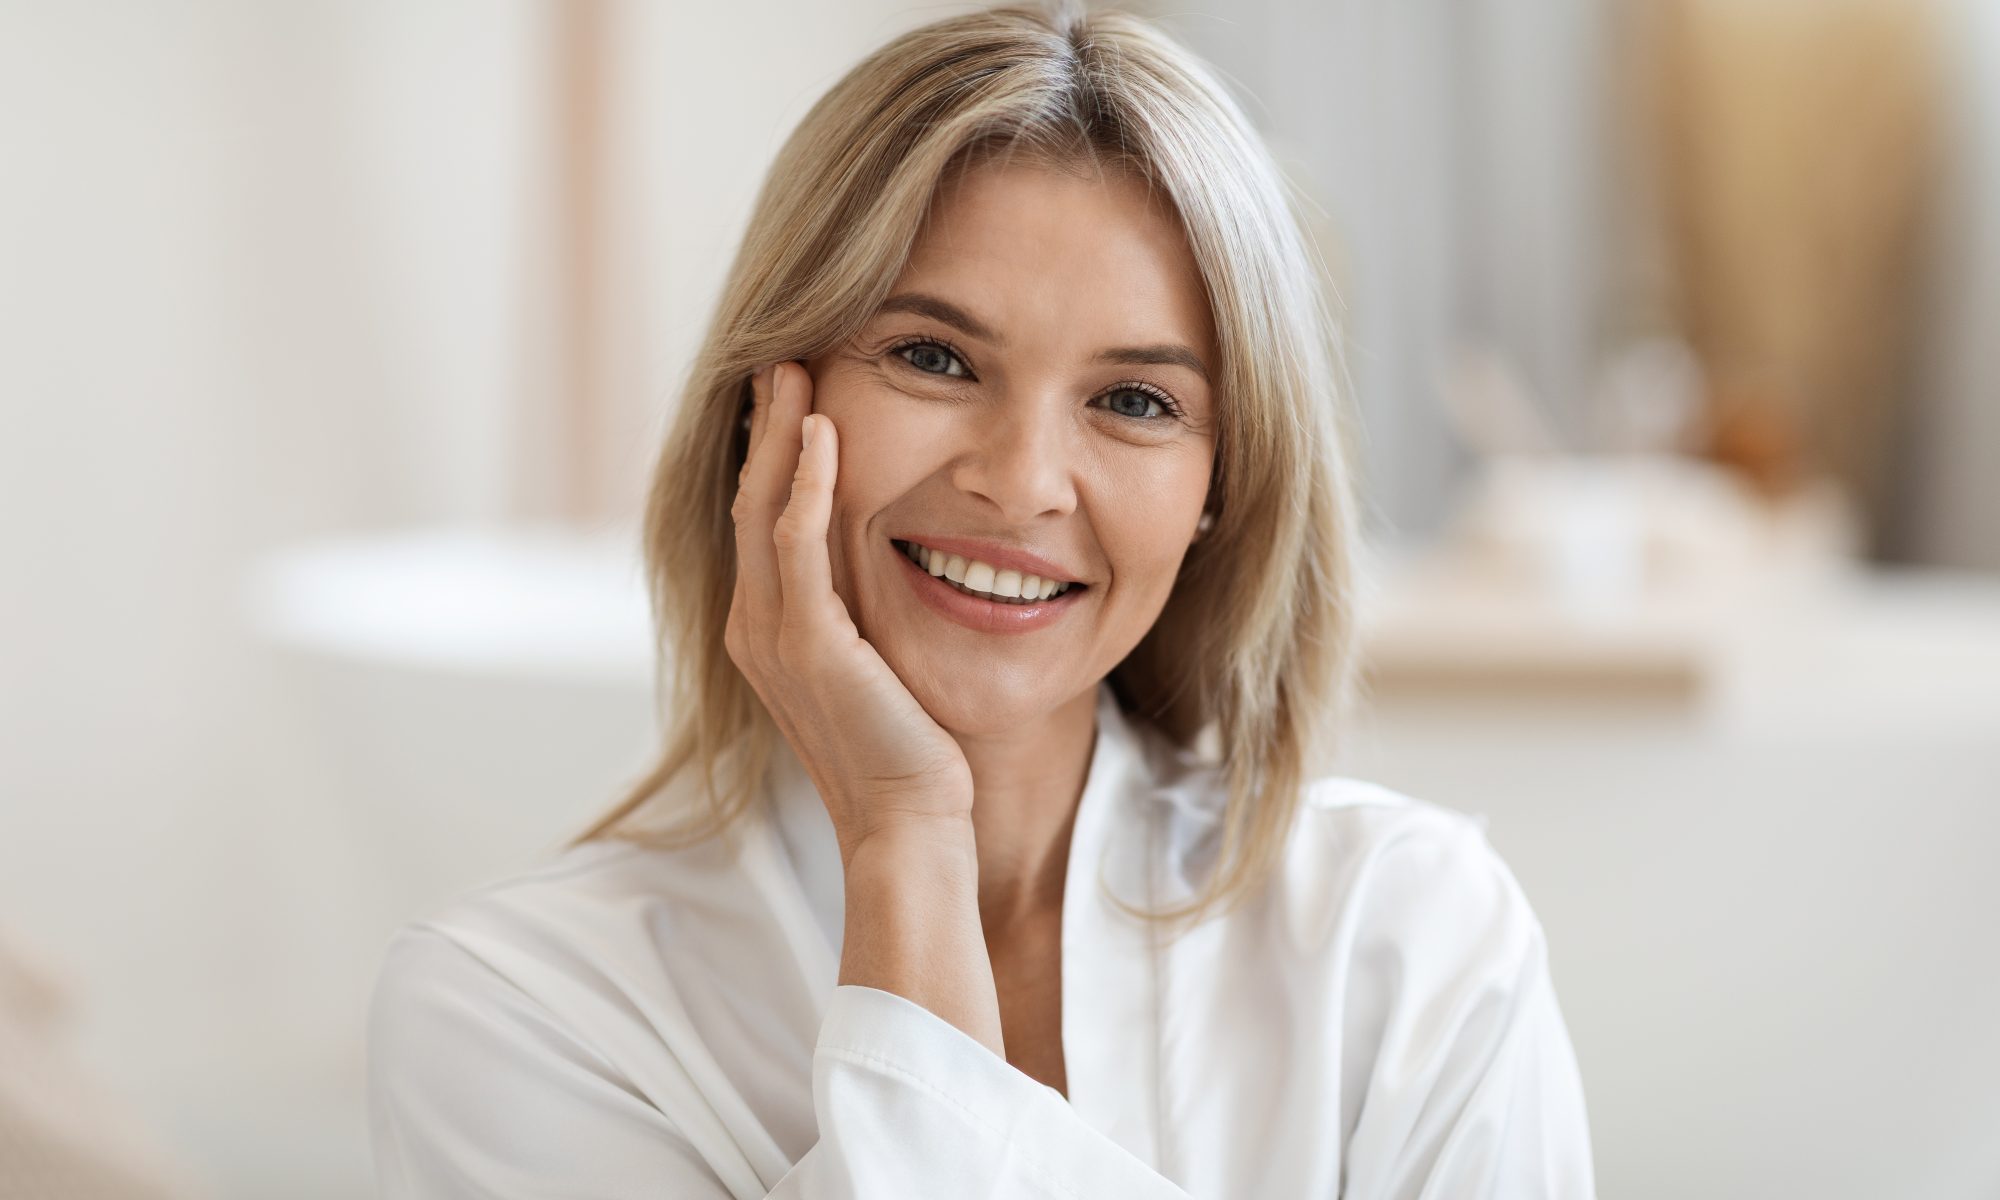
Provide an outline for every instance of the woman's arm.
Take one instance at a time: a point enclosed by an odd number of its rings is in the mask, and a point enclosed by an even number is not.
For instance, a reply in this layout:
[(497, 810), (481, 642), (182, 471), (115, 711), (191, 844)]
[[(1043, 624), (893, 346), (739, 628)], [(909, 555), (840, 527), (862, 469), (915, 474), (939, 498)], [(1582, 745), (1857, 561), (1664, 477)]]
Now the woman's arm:
[(970, 820), (946, 819), (890, 827), (855, 844), (845, 855), (845, 918), (838, 984), (873, 988), (899, 995), (944, 1018), (1004, 1060), (996, 988), (977, 905), (977, 858)]
[(773, 1157), (768, 1134), (731, 1128), (718, 1113), (742, 1109), (701, 1093), (690, 1080), (660, 1081), (644, 1092), (567, 1022), (443, 931), (415, 926), (393, 939), (376, 987), (369, 1015), (370, 1114), (380, 1195), (386, 1200), (624, 1200), (668, 1196), (683, 1200), (869, 1200), (976, 1195), (1001, 1200), (1075, 1200), (1080, 1197), (1187, 1200), (1184, 1192), (1077, 1117), (1060, 1095), (1008, 1065), (961, 1030), (901, 994), (847, 983), (835, 988), (816, 1040), (810, 1084), (819, 1138), (795, 1163)]
[(871, 986), (906, 997), (950, 1022), (1004, 1059), (997, 994), (978, 916), (971, 773), (955, 740), (934, 721), (857, 629), (833, 586), (827, 538), (838, 466), (839, 434), (827, 417), (812, 414), (812, 379), (799, 365), (782, 361), (754, 375), (751, 444), (733, 507), (738, 560), (734, 595), (725, 634), (727, 649), (802, 762), (829, 814), (841, 853), (847, 888), (841, 982)]
[(846, 877), (846, 915), (841, 970), (815, 1043), (811, 1086), (818, 1139), (796, 1163), (772, 1162), (769, 1135), (726, 1125), (747, 1115), (681, 1078), (664, 1095), (643, 1093), (563, 1021), (460, 945), (435, 933), (400, 937), (381, 975), (371, 1015), (371, 1101), (383, 1194), (392, 1197), (601, 1198), (671, 1195), (699, 1200), (834, 1200), (973, 1195), (1003, 1200), (1075, 1200), (1079, 1197), (1186, 1200), (1182, 1190), (1082, 1120), (1059, 1094), (1005, 1062), (996, 991), (979, 921), (970, 773), (954, 740), (933, 722), (855, 628), (831, 586), (826, 544), (838, 437), (823, 415), (804, 427), (811, 381), (787, 363), (760, 374), (752, 450), (735, 503), (740, 568), (725, 641), (812, 777), (834, 823)]

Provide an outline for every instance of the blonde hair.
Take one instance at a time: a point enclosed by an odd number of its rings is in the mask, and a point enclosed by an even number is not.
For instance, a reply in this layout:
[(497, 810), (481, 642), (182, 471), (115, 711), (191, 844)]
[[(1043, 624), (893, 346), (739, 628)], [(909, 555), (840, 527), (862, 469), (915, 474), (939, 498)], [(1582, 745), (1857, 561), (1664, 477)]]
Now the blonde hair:
[[(1121, 709), (1180, 747), (1210, 746), (1227, 791), (1215, 868), (1192, 902), (1146, 915), (1164, 921), (1231, 909), (1270, 874), (1353, 681), (1353, 576), (1358, 524), (1343, 456), (1339, 358), (1319, 273), (1283, 178), (1239, 107), (1199, 59), (1134, 14), (1004, 6), (935, 22), (900, 36), (858, 64), (814, 106), (783, 147), (768, 175), (656, 466), (643, 529), (661, 660), (674, 663), (670, 733), (658, 760), (621, 801), (569, 844), (607, 836), (676, 847), (722, 832), (747, 809), (782, 737), (722, 645), (736, 567), (731, 506), (744, 453), (750, 374), (768, 362), (812, 358), (847, 343), (872, 316), (905, 265), (937, 186), (948, 174), (989, 155), (1023, 153), (1049, 166), (1128, 170), (1171, 199), (1208, 292), (1216, 338), (1217, 461), (1209, 498), (1213, 528), (1191, 547), (1159, 620), (1109, 678)], [(688, 770), (698, 771), (698, 799), (669, 831), (630, 829), (632, 814)]]

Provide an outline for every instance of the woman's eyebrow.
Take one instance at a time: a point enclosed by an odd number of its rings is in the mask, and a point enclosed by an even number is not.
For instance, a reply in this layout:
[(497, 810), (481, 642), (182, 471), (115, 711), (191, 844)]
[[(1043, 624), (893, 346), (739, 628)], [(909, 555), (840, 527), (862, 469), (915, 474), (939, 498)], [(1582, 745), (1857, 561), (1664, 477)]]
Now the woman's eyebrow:
[[(960, 307), (934, 295), (912, 292), (891, 296), (880, 305), (878, 314), (902, 312), (928, 317), (955, 328), (968, 335), (1004, 349), (1005, 341), (990, 328)], [(1096, 362), (1126, 365), (1177, 365), (1192, 370), (1208, 381), (1208, 371), (1200, 356), (1184, 345), (1176, 343), (1163, 343), (1154, 345), (1105, 349), (1093, 357)]]
[(1187, 347), (1175, 342), (1148, 346), (1108, 349), (1095, 356), (1095, 361), (1126, 365), (1179, 365), (1199, 374), (1205, 382), (1209, 381), (1208, 372), (1200, 357)]
[(960, 307), (938, 297), (923, 293), (900, 293), (885, 300), (878, 309), (878, 314), (905, 312), (928, 317), (954, 327), (966, 334), (1004, 348), (1005, 342), (986, 325), (973, 317)]

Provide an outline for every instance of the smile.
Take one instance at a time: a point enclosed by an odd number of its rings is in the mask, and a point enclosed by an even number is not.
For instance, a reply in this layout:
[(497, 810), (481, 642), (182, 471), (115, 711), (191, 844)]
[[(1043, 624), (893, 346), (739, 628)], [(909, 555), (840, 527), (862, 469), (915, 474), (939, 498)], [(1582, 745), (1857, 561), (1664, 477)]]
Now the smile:
[(913, 542), (895, 541), (895, 545), (918, 566), (965, 594), (1001, 603), (1030, 604), (1064, 594), (1076, 584), (1024, 574), (1017, 570), (1002, 568), (977, 560), (933, 550)]
[[(888, 542), (918, 598), (929, 609), (953, 623), (978, 632), (1000, 634), (1030, 633), (1058, 623), (1090, 592), (1087, 585), (1078, 581), (1047, 579), (956, 555), (951, 555), (903, 540), (892, 539)], [(1014, 595), (1001, 595), (1003, 589), (1013, 591)]]

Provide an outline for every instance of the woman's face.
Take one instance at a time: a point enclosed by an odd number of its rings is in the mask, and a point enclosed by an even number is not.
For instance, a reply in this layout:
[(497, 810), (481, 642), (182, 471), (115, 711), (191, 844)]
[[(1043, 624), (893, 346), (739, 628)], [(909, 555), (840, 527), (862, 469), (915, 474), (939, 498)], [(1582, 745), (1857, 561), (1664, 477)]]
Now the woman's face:
[[(909, 263), (881, 309), (850, 344), (806, 364), (814, 379), (814, 404), (839, 430), (839, 472), (828, 539), (835, 586), (860, 630), (941, 726), (961, 735), (1002, 731), (1047, 715), (1092, 688), (1143, 638), (1169, 596), (1207, 496), (1215, 447), (1212, 326), (1203, 285), (1176, 218), (1140, 181), (1120, 173), (1097, 179), (1034, 166), (985, 165), (940, 190)], [(1008, 604), (972, 595), (910, 561), (910, 543), (1001, 570), (966, 565), (964, 586), (994, 591), (1034, 572), (1021, 553), (1046, 562), (1041, 578), (1083, 585), (1045, 601)]]

